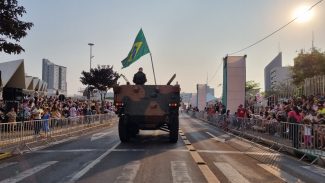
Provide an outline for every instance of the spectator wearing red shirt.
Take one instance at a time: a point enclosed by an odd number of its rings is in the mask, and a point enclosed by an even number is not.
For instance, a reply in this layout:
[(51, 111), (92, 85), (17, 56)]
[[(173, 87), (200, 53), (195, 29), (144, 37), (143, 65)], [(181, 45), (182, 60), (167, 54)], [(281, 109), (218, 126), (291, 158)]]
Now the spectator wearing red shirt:
[(244, 119), (246, 112), (245, 107), (244, 109), (242, 104), (241, 104), (238, 106), (237, 113), (236, 112), (238, 120), (237, 129), (241, 129), (241, 127), (243, 124)]
[(246, 113), (245, 107), (244, 109), (242, 104), (240, 104), (237, 110), (237, 117), (240, 118), (244, 118)]
[(289, 138), (292, 139), (292, 146), (295, 148), (299, 148), (299, 122), (300, 124), (302, 120), (302, 116), (300, 115), (300, 111), (298, 107), (296, 106), (294, 106), (290, 112), (288, 114), (288, 119), (290, 124), (289, 129)]

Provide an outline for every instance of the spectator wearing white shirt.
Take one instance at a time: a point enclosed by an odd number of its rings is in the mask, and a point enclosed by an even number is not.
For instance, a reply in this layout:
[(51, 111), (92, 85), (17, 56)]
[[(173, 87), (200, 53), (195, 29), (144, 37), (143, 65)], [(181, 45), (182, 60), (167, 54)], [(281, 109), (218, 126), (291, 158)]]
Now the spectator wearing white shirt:
[(70, 106), (69, 112), (69, 116), (72, 117), (76, 117), (77, 115), (77, 110), (75, 106), (73, 104), (71, 108)]

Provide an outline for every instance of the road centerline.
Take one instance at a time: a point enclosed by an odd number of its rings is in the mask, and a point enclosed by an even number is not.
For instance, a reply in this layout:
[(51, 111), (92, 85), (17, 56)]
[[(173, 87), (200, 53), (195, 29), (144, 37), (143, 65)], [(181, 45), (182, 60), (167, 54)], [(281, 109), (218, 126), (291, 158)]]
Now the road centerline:
[[(221, 182), (219, 180), (211, 170), (208, 166), (209, 165), (206, 165), (204, 161), (197, 151), (191, 144), (189, 140), (187, 140), (187, 138), (185, 143), (185, 139), (182, 139), (184, 144), (185, 144), (193, 159), (197, 164), (201, 172), (207, 181), (209, 183), (217, 183)], [(181, 130), (180, 129), (181, 135), (182, 133), (184, 137), (186, 135), (184, 134), (183, 134), (183, 130)], [(186, 144), (187, 141), (190, 145)]]

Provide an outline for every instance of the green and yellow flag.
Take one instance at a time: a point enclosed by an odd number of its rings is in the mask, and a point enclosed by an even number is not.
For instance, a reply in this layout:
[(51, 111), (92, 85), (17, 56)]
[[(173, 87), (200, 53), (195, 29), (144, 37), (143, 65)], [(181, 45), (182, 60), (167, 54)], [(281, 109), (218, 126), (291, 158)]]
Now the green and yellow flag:
[(141, 28), (135, 40), (131, 50), (130, 51), (127, 57), (122, 61), (122, 65), (123, 65), (122, 69), (127, 67), (136, 61), (141, 57), (148, 53), (150, 53), (149, 47), (148, 46), (144, 35), (142, 30)]

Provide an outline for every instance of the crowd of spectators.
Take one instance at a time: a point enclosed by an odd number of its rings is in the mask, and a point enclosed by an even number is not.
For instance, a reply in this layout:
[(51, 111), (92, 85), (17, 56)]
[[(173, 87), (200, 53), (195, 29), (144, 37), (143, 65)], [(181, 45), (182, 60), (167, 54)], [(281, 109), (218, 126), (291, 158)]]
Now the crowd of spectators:
[[(258, 108), (253, 106), (245, 107), (242, 104), (238, 106), (237, 111), (230, 111), (226, 109), (224, 105), (220, 102), (208, 105), (204, 110), (209, 116), (221, 115), (224, 116), (224, 122), (228, 122), (229, 125), (231, 120), (237, 129), (241, 130), (245, 121), (245, 128), (249, 127), (251, 129), (267, 133), (270, 135), (286, 138), (292, 141), (292, 147), (298, 148), (304, 145), (304, 147), (312, 148), (325, 149), (325, 97), (321, 95), (317, 95), (315, 96), (309, 96), (293, 97), (286, 100), (280, 101), (276, 104)], [(232, 117), (229, 113), (234, 114)]]
[(8, 123), (28, 121), (34, 120), (47, 119), (56, 119), (71, 118), (81, 116), (97, 114), (103, 113), (107, 113), (114, 110), (111, 102), (104, 102), (103, 106), (100, 105), (103, 103), (96, 101), (91, 101), (69, 98), (62, 96), (39, 96), (37, 92), (34, 94), (25, 96), (21, 102), (8, 102), (0, 101), (0, 123)]
[[(270, 127), (276, 126), (280, 122), (286, 122), (287, 126), (286, 129), (282, 130), (288, 133), (288, 138), (292, 140), (292, 146), (296, 148), (300, 147), (302, 142), (306, 148), (313, 147), (321, 149), (325, 149), (325, 121), (324, 117), (325, 113), (325, 103), (324, 96), (318, 95), (316, 96), (310, 96), (308, 97), (304, 96), (295, 98), (295, 97), (285, 101), (280, 102), (279, 104), (273, 105), (266, 107), (260, 109), (259, 115), (255, 115), (256, 118), (264, 120), (262, 124), (266, 127)], [(272, 131), (277, 131), (277, 129), (273, 129)], [(274, 134), (275, 135), (282, 135), (280, 134)]]
[[(242, 104), (239, 105), (237, 111), (227, 111), (229, 112), (234, 113), (236, 117), (241, 118), (256, 118), (276, 121), (281, 122), (289, 122), (290, 118), (294, 118), (297, 123), (311, 124), (315, 123), (320, 124), (325, 124), (325, 118), (324, 120), (325, 112), (325, 97), (321, 96), (313, 96), (307, 97), (304, 96), (290, 99), (277, 103), (279, 104), (256, 108), (252, 106), (244, 108)], [(221, 102), (216, 102), (218, 103), (212, 105), (208, 105), (204, 110), (209, 114), (226, 114), (227, 110)]]

